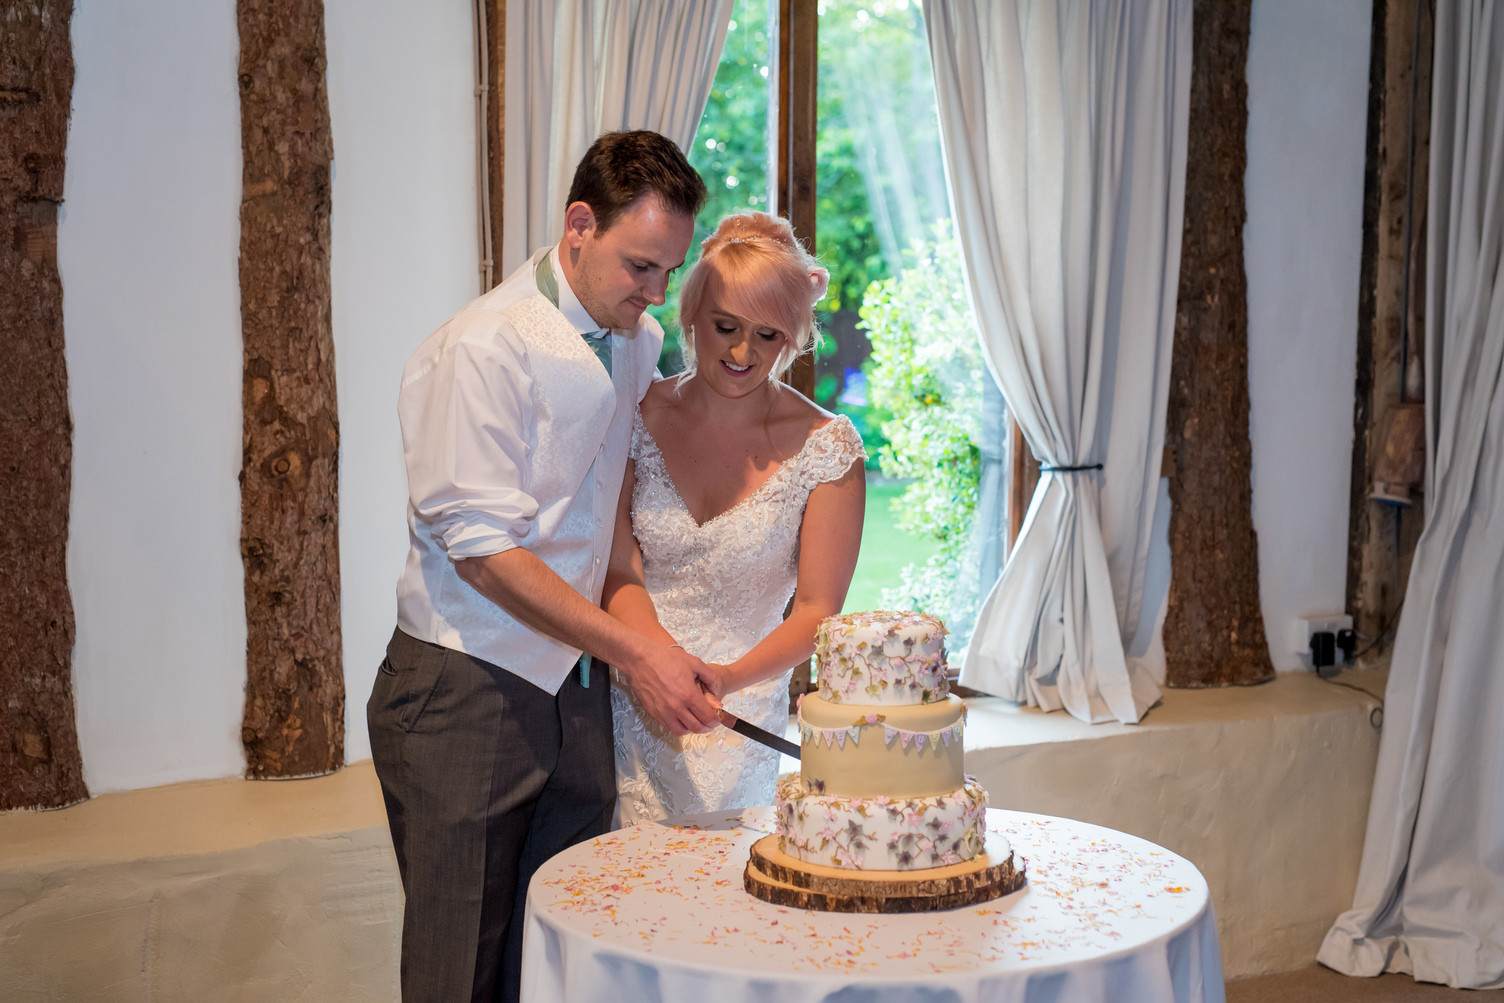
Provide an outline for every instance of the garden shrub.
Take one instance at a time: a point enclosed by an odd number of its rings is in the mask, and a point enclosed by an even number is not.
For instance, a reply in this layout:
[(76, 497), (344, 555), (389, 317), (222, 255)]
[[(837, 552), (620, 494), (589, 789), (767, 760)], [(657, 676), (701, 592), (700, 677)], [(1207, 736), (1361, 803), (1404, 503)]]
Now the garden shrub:
[(953, 636), (950, 647), (957, 652), (970, 637), (979, 600), (979, 574), (972, 530), (978, 497), (981, 459), (980, 443), (983, 381), (989, 379), (967, 293), (959, 247), (947, 221), (935, 226), (932, 240), (912, 247), (899, 274), (870, 284), (859, 313), (872, 344), (872, 355), (865, 366), (868, 404), (885, 417), (880, 428), (888, 442), (879, 449), (878, 464), (884, 475), (909, 481), (906, 490), (894, 503), (899, 528), (935, 540), (939, 548), (926, 564), (905, 567), (899, 586), (884, 591), (884, 603), (894, 608), (924, 610), (945, 620)]

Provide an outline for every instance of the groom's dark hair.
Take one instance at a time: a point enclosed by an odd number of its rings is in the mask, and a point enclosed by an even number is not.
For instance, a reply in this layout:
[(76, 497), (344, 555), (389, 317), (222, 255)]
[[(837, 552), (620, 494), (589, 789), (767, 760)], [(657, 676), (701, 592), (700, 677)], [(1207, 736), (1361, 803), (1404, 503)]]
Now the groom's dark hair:
[(592, 208), (599, 233), (607, 231), (620, 213), (646, 194), (655, 194), (669, 211), (694, 219), (708, 197), (706, 185), (676, 145), (659, 133), (643, 130), (605, 133), (595, 141), (577, 166), (566, 203), (584, 202)]

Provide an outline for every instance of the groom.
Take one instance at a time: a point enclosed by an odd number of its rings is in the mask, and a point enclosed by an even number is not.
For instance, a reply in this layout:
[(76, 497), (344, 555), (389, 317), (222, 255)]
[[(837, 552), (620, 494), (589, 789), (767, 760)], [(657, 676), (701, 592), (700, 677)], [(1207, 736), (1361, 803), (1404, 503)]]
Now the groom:
[(408, 480), (410, 552), (398, 585), (398, 623), (367, 707), (371, 743), (406, 896), (401, 964), (404, 1001), (517, 999), (519, 988), (523, 908), (529, 876), (551, 855), (608, 829), (616, 796), (607, 662), (629, 677), (651, 714), (678, 734), (711, 730), (716, 718), (697, 681), (712, 677), (701, 660), (630, 631), (599, 608), (635, 407), (652, 381), (663, 335), (644, 307), (663, 303), (669, 274), (683, 263), (707, 189), (676, 146), (655, 132), (603, 134), (577, 166), (568, 198), (564, 234), (490, 292), (470, 303), (423, 342), (405, 367), (398, 402)]

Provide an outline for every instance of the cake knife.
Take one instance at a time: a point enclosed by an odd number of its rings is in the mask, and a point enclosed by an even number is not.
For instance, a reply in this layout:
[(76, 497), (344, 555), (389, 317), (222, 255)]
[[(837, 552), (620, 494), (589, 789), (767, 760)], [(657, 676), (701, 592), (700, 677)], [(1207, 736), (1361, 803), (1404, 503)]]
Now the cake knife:
[(724, 709), (718, 709), (717, 713), (721, 724), (743, 736), (796, 759), (800, 759), (800, 749), (798, 745), (737, 717)]

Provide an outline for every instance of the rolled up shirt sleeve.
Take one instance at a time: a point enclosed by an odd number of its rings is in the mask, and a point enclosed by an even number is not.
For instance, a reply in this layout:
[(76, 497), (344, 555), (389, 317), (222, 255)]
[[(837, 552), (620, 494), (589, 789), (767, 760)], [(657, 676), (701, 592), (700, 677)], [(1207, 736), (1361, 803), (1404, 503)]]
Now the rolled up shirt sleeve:
[(415, 532), (430, 531), (435, 544), (453, 560), (492, 555), (521, 546), (538, 514), (538, 503), (530, 492), (530, 459), (536, 424), (526, 357), (515, 337), (493, 331), (483, 337), (465, 331), (445, 340), (426, 358), (414, 359), (404, 377), (398, 406)]

